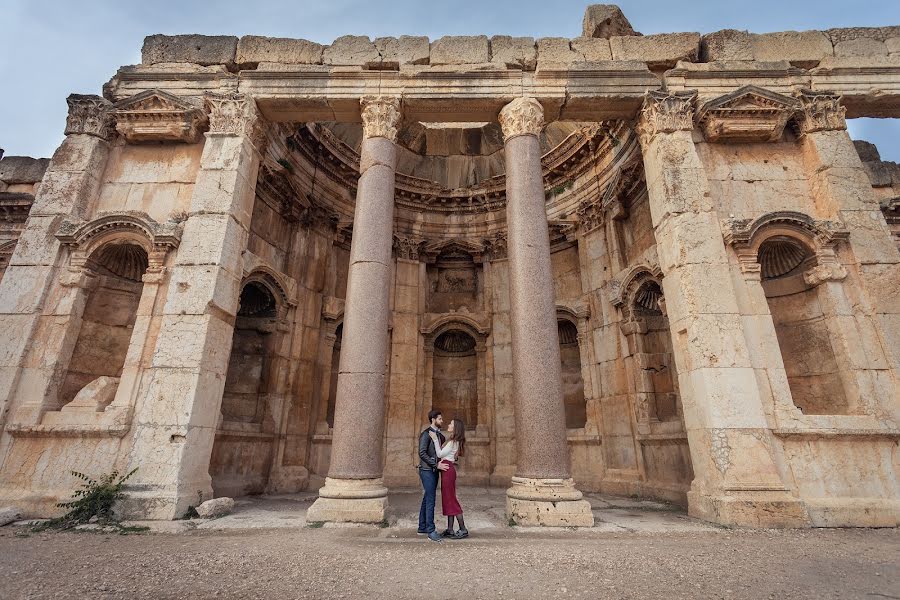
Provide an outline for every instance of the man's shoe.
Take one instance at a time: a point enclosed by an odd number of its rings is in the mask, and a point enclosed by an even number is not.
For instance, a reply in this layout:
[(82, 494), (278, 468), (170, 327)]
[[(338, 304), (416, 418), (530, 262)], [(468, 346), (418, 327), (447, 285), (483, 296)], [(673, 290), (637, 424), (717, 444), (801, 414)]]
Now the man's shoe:
[(468, 537), (469, 535), (467, 529), (459, 529), (453, 536), (454, 539), (463, 539)]
[(428, 539), (434, 542), (441, 543), (443, 542), (443, 538), (435, 531), (432, 532), (428, 534)]
[(428, 534), (428, 531), (422, 529), (418, 529), (417, 532), (417, 534)]
[(454, 537), (454, 532), (450, 529), (446, 529), (441, 533), (441, 537), (447, 538), (452, 537)]

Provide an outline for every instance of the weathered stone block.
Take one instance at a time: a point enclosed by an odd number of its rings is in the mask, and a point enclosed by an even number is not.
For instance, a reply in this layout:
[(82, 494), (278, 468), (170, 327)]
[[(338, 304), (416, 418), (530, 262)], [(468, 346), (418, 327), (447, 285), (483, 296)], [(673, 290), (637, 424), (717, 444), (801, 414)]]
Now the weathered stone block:
[(857, 38), (850, 40), (839, 42), (834, 45), (834, 55), (838, 57), (865, 56), (888, 56), (888, 50), (884, 43), (878, 40), (869, 38)]
[(491, 62), (506, 66), (508, 68), (520, 68), (524, 70), (534, 70), (537, 60), (537, 52), (534, 39), (530, 37), (517, 37), (498, 35), (490, 38), (491, 52)]
[(573, 52), (581, 56), (585, 62), (595, 62), (612, 60), (612, 56), (608, 39), (580, 37), (571, 40), (570, 46)]
[(702, 36), (701, 43), (700, 58), (701, 62), (737, 61), (753, 60), (753, 52), (752, 43), (753, 35), (746, 31), (730, 29), (725, 29)]
[(863, 27), (835, 28), (827, 30), (824, 33), (828, 35), (832, 43), (836, 45), (843, 42), (859, 39), (866, 38), (880, 41), (884, 41), (891, 38), (900, 37), (900, 26), (887, 26), (883, 27)]
[(345, 35), (338, 38), (328, 47), (323, 51), (323, 64), (342, 66), (363, 66), (381, 63), (381, 57), (377, 49), (368, 36)]
[(259, 63), (263, 62), (297, 64), (322, 64), (324, 46), (304, 39), (278, 38), (251, 35), (241, 37), (237, 45), (235, 61), (241, 69), (255, 69)]
[(232, 498), (225, 497), (221, 497), (205, 501), (195, 508), (199, 518), (210, 519), (221, 517), (229, 514), (234, 510), (235, 503)]
[(674, 33), (643, 36), (618, 36), (610, 38), (610, 46), (613, 60), (628, 60), (641, 61), (647, 63), (649, 67), (666, 68), (674, 67), (678, 61), (685, 61), (694, 62), (698, 60), (700, 45), (700, 33)]
[(397, 68), (401, 65), (429, 65), (430, 51), (430, 44), (427, 36), (400, 36), (400, 38), (388, 37), (383, 37), (374, 39), (374, 45), (380, 56), (380, 67), (385, 68)]
[(549, 37), (537, 39), (537, 47), (538, 61), (543, 64), (552, 63), (567, 65), (579, 60), (579, 56), (573, 52), (568, 38)]
[(634, 31), (630, 23), (618, 6), (609, 4), (588, 5), (585, 11), (582, 26), (582, 36), (588, 38), (609, 38), (613, 36), (630, 36), (641, 35)]
[(25, 183), (33, 183), (40, 182), (50, 162), (47, 158), (38, 159), (22, 156), (4, 156), (0, 161), (0, 181), (9, 185)]
[(476, 64), (490, 62), (490, 48), (487, 36), (445, 36), (431, 43), (431, 53), (430, 64), (435, 65)]
[(752, 40), (753, 54), (754, 59), (758, 61), (773, 61), (786, 60), (796, 66), (803, 68), (811, 68), (815, 66), (825, 57), (833, 55), (833, 47), (828, 37), (820, 31), (786, 31), (773, 33), (755, 35)]
[(15, 507), (9, 506), (0, 508), (0, 527), (1, 527), (21, 519), (22, 515), (22, 511)]
[(142, 64), (185, 62), (206, 66), (223, 64), (230, 68), (234, 67), (238, 41), (237, 36), (210, 36), (193, 34), (172, 36), (157, 34), (145, 37), (142, 52)]

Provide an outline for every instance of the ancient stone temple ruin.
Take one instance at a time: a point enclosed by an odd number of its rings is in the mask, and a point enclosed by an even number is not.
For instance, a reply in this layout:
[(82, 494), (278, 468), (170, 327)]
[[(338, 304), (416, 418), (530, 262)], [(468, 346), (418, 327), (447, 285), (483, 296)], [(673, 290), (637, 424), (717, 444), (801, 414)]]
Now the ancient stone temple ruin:
[(416, 439), (432, 406), (466, 420), (469, 444), (459, 472), (463, 483), (507, 487), (507, 512), (519, 524), (592, 525), (584, 490), (664, 498), (713, 523), (752, 526), (885, 526), (900, 520), (898, 370), (900, 366), (900, 169), (846, 133), (847, 117), (900, 117), (900, 26), (754, 34), (741, 31), (640, 35), (614, 6), (588, 7), (581, 37), (537, 39), (503, 36), (370, 38), (345, 35), (327, 46), (300, 39), (152, 35), (144, 41), (142, 64), (120, 68), (98, 95), (70, 95), (64, 140), (49, 162), (6, 156), (0, 166), (0, 500), (45, 515), (72, 490), (71, 470), (95, 474), (136, 469), (123, 510), (127, 516), (169, 520), (209, 497), (319, 490), (308, 520), (378, 522), (385, 518), (388, 488), (417, 485)]

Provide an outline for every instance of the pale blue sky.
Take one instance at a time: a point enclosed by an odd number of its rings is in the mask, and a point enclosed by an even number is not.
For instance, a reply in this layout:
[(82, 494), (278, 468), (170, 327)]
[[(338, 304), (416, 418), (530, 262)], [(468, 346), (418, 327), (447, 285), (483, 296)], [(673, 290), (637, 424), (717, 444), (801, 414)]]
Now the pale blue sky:
[[(61, 140), (66, 111), (65, 97), (70, 93), (98, 93), (120, 65), (139, 63), (142, 38), (153, 33), (251, 34), (304, 38), (327, 44), (344, 33), (375, 36), (426, 35), (433, 40), (443, 35), (494, 34), (577, 37), (586, 0), (460, 0), (440, 2), (417, 0), (223, 0), (209, 3), (189, 0), (78, 0), (1, 0), (2, 32), (0, 39), (0, 145), (8, 155), (50, 156)], [(678, 1), (649, 0), (619, 3), (635, 29), (645, 34), (682, 31), (712, 32), (727, 27), (757, 32), (900, 24), (900, 3), (896, 0), (755, 0), (739, 3), (720, 0)], [(900, 120), (870, 120), (851, 122), (851, 134), (857, 139), (868, 139), (879, 145), (883, 158), (900, 162)]]

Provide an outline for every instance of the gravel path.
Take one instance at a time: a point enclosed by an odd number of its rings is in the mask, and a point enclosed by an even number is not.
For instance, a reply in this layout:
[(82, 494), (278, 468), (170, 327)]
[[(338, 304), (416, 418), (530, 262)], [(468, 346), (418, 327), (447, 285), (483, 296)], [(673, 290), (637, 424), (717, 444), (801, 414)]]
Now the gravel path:
[(753, 598), (900, 598), (900, 533), (896, 530), (825, 530), (769, 531), (730, 530), (642, 533), (517, 531), (513, 528), (474, 531), (470, 539), (436, 545), (402, 528), (308, 528), (229, 531), (196, 530), (180, 534), (107, 535), (93, 532), (24, 534), (24, 528), (0, 528), (0, 598), (6, 600), (30, 598), (428, 598)]

